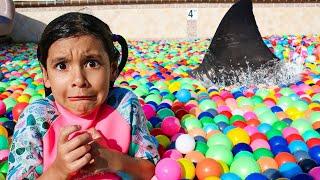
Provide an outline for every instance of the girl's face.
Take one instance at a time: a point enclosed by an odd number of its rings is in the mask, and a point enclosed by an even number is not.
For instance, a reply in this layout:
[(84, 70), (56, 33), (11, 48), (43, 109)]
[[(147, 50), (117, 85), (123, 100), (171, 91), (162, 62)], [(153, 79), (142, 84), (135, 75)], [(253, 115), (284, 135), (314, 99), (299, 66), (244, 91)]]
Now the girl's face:
[(110, 66), (110, 61), (107, 53), (101, 41), (93, 36), (87, 35), (60, 39), (54, 42), (50, 47), (48, 51), (47, 65), (47, 69), (41, 67), (44, 74), (44, 79), (45, 87), (50, 88), (55, 99), (58, 103), (76, 115), (81, 116), (87, 115), (102, 104), (106, 100), (108, 93), (110, 80), (116, 80), (116, 64), (114, 63)]

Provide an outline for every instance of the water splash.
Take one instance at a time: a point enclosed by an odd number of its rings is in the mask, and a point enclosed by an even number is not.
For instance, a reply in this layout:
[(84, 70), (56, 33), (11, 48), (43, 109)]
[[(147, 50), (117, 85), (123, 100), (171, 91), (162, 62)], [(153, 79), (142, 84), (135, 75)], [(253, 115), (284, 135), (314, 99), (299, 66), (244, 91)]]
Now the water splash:
[(300, 79), (300, 75), (306, 68), (301, 64), (276, 60), (270, 60), (269, 62), (254, 70), (250, 66), (247, 61), (247, 69), (238, 69), (232, 66), (225, 68), (212, 68), (212, 67), (205, 72), (196, 71), (191, 75), (202, 83), (206, 87), (210, 87), (214, 86), (218, 88), (228, 87), (230, 88), (244, 87), (265, 87), (285, 85), (296, 82)]

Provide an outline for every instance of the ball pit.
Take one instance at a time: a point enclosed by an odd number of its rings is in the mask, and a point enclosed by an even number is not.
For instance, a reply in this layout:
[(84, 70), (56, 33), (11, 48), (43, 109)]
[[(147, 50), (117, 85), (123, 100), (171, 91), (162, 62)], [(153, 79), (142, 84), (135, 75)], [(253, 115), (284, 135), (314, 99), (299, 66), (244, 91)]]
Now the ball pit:
[[(311, 36), (290, 35), (265, 37), (264, 41), (273, 52), (284, 62), (304, 63), (305, 68), (301, 75), (300, 80), (291, 84), (266, 87), (262, 86), (242, 87), (226, 87), (210, 86), (192, 78), (188, 75), (187, 71), (196, 68), (200, 63), (210, 43), (209, 39), (177, 41), (130, 41), (129, 61), (114, 85), (132, 90), (138, 97), (148, 121), (148, 127), (158, 144), (158, 148), (161, 158), (156, 167), (154, 179), (219, 179), (223, 180), (252, 179), (275, 179), (279, 178), (306, 179), (312, 178), (319, 180), (320, 165), (320, 36)], [(19, 116), (23, 110), (28, 104), (44, 97), (44, 89), (40, 66), (36, 59), (36, 45), (31, 43), (13, 45), (6, 48), (0, 48), (1, 79), (0, 86), (0, 179), (5, 179), (7, 168), (7, 154), (14, 127)]]

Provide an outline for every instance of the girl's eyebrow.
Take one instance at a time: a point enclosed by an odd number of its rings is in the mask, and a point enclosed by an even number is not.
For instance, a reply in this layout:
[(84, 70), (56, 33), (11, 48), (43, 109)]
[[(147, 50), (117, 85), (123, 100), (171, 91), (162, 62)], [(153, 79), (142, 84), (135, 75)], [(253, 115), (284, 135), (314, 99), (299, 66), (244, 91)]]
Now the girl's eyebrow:
[(63, 57), (54, 57), (56, 58), (52, 58), (50, 64), (53, 65), (60, 62), (64, 62), (68, 61), (67, 58)]

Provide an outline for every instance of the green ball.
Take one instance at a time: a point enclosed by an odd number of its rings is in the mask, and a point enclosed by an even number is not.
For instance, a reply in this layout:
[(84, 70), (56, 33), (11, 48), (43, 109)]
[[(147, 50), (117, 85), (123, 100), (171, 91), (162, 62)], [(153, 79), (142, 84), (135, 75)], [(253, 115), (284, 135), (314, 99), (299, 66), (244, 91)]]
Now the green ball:
[(206, 100), (201, 101), (199, 106), (202, 111), (205, 111), (209, 109), (216, 109), (217, 107), (216, 103), (213, 101), (209, 99), (204, 99)]
[(308, 103), (305, 103), (307, 102), (300, 100), (296, 100), (298, 101), (294, 101), (294, 107), (298, 109), (300, 112), (304, 112), (304, 111), (308, 110)]
[(316, 131), (312, 129), (308, 129), (310, 130), (306, 130), (302, 135), (303, 139), (306, 141), (307, 141), (312, 138), (320, 138), (320, 134)]
[(230, 123), (232, 124), (236, 121), (245, 121), (245, 118), (243, 116), (239, 115), (233, 115), (230, 119)]
[(312, 101), (317, 102), (315, 101), (320, 102), (320, 93), (318, 93), (312, 96)]
[(217, 145), (221, 145), (225, 146), (228, 150), (231, 150), (233, 146), (231, 140), (224, 134), (222, 133), (218, 133), (213, 135), (208, 139), (207, 144), (208, 146), (213, 148)]
[(269, 157), (273, 158), (274, 157), (272, 152), (268, 149), (264, 148), (259, 148), (257, 149), (253, 152), (253, 154), (255, 159), (257, 160), (261, 158), (262, 157)]
[(213, 119), (215, 123), (224, 122), (228, 124), (230, 124), (228, 117), (222, 114), (218, 114), (218, 115), (213, 118), (215, 119)]
[(229, 151), (224, 145), (217, 145), (213, 147), (209, 147), (209, 149), (207, 151), (205, 156), (208, 158), (211, 158), (216, 160), (220, 160), (224, 162), (228, 165), (230, 165), (232, 163), (233, 159), (233, 155), (230, 149)]
[(6, 180), (5, 176), (1, 173), (0, 174), (0, 180)]
[(200, 122), (198, 119), (194, 118), (195, 119), (185, 120), (184, 123), (185, 128), (189, 131), (195, 128), (202, 128), (201, 120)]
[(171, 93), (168, 94), (163, 97), (163, 100), (167, 99), (173, 101), (176, 99), (174, 95)]
[(254, 106), (254, 103), (252, 99), (244, 97), (239, 97), (237, 100), (239, 99), (238, 104), (239, 107), (248, 106)]
[(316, 111), (313, 111), (310, 116), (310, 121), (312, 124), (318, 121), (320, 121), (320, 112)]
[(201, 118), (200, 121), (203, 127), (207, 126), (205, 125), (214, 124), (215, 123), (212, 118), (205, 116)]
[(206, 143), (199, 141), (196, 142), (195, 151), (197, 151), (201, 153), (204, 155), (205, 155), (209, 147), (208, 146)]
[(298, 133), (302, 134), (308, 130), (312, 129), (312, 126), (310, 122), (305, 119), (298, 119), (294, 121), (293, 121), (291, 125), (291, 127), (297, 128), (296, 129), (300, 132)]
[(258, 115), (259, 120), (263, 123), (266, 123), (271, 125), (280, 120), (278, 118), (273, 112), (269, 111), (267, 111), (265, 112), (260, 115)]
[(232, 163), (230, 167), (230, 172), (237, 174), (241, 179), (245, 179), (248, 175), (254, 173), (258, 173), (260, 172), (260, 168), (258, 164), (253, 158), (247, 157), (242, 157), (235, 159)]
[(271, 130), (267, 131), (266, 135), (269, 140), (273, 137), (276, 136), (282, 136), (282, 135), (281, 131), (280, 131), (276, 129), (274, 129), (272, 128)]
[(6, 110), (7, 112), (11, 111), (11, 110), (17, 103), (18, 102), (14, 99), (10, 97), (7, 98), (3, 100), (3, 101), (6, 106)]
[(5, 150), (9, 149), (9, 144), (8, 140), (4, 135), (0, 135), (0, 150)]
[(287, 107), (294, 106), (294, 102), (290, 97), (286, 96), (283, 96), (279, 98), (277, 105), (281, 107), (284, 107), (285, 110)]
[(8, 161), (6, 161), (0, 164), (0, 173), (7, 174), (8, 170)]
[(289, 126), (288, 125), (285, 121), (278, 121), (274, 123), (273, 122), (272, 127), (277, 130), (282, 132), (283, 129)]
[(272, 112), (268, 107), (263, 104), (259, 105), (261, 106), (255, 106), (254, 111), (254, 112), (257, 116), (261, 115), (266, 112), (271, 112), (272, 114)]
[(9, 119), (5, 117), (0, 117), (0, 124), (5, 122), (8, 121), (9, 121)]
[(242, 157), (247, 157), (254, 158), (254, 156), (251, 152), (247, 151), (242, 151), (238, 152), (234, 157), (234, 160), (239, 158)]
[(251, 100), (255, 106), (257, 104), (263, 103), (263, 99), (259, 96), (255, 96), (257, 95), (251, 97)]
[(161, 102), (161, 96), (158, 94), (150, 94), (145, 98), (145, 102), (153, 101), (154, 102), (157, 104), (160, 104)]
[(269, 95), (269, 90), (267, 89), (260, 88), (262, 89), (258, 89), (255, 94), (256, 96), (260, 96), (263, 100), (264, 99)]
[(296, 94), (295, 93), (292, 89), (287, 87), (288, 88), (283, 88), (280, 90), (280, 94), (282, 94), (284, 96), (288, 96), (292, 94)]
[(175, 116), (174, 112), (170, 109), (166, 108), (164, 108), (160, 109), (157, 113), (157, 115), (160, 119), (164, 120), (163, 119), (169, 116)]

